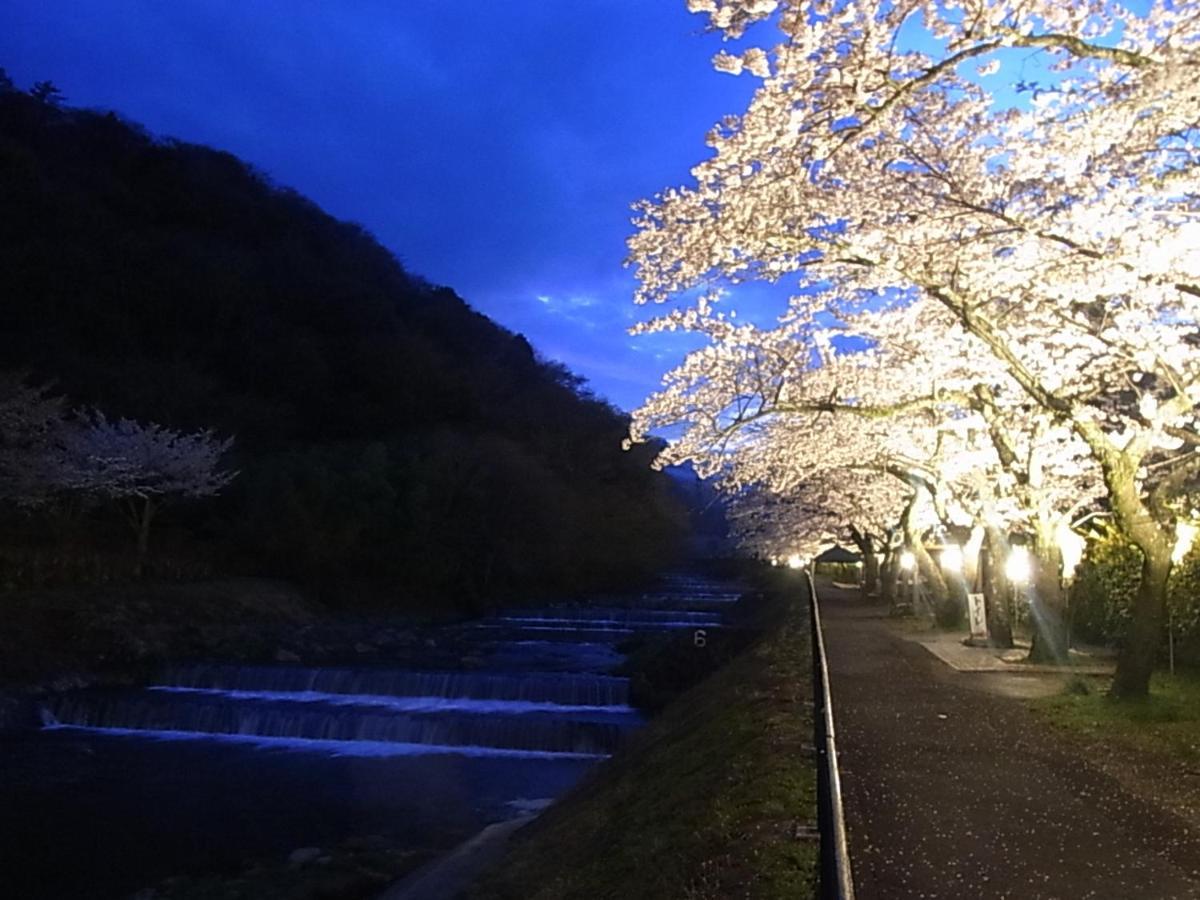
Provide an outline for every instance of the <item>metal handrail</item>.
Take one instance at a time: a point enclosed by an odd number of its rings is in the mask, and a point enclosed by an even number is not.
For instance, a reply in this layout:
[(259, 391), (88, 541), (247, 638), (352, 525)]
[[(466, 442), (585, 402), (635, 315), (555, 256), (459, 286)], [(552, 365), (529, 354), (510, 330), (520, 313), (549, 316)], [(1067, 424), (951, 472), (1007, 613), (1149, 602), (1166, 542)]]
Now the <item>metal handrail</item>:
[(815, 744), (818, 760), (818, 823), (820, 830), (820, 896), (826, 900), (854, 900), (854, 889), (845, 823), (826, 655), (817, 594), (812, 573), (805, 574), (809, 585), (814, 685), (814, 716)]

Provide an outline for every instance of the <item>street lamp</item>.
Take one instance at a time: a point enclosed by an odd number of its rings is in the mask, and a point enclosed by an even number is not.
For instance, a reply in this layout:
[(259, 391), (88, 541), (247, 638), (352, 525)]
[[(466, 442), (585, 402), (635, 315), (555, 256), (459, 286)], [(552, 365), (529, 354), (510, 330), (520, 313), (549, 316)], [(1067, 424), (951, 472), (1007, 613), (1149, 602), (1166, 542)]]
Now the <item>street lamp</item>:
[(962, 573), (964, 559), (962, 550), (959, 545), (951, 543), (944, 546), (941, 555), (940, 560), (942, 568), (951, 573)]
[(1029, 579), (1031, 568), (1029, 555), (1026, 549), (1018, 546), (1011, 549), (1005, 564), (1005, 575), (1007, 580), (1014, 585), (1024, 583)]
[(901, 567), (904, 571), (909, 571), (913, 569), (915, 564), (915, 557), (912, 552), (907, 550), (902, 552), (899, 562)]
[(803, 567), (804, 562), (802, 557), (798, 554), (793, 553), (788, 557), (787, 562), (788, 567), (792, 569), (799, 569)]

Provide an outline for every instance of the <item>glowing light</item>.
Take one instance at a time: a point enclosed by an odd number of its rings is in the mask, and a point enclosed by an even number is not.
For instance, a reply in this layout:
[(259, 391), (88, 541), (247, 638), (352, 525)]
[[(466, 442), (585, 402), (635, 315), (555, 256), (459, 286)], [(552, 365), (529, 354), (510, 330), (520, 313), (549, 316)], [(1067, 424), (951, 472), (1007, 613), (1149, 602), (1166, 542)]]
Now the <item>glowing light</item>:
[(964, 557), (973, 560), (978, 560), (985, 536), (984, 528), (980, 526), (975, 526), (972, 530), (969, 539), (963, 549)]
[(1193, 523), (1180, 521), (1176, 525), (1176, 541), (1172, 555), (1172, 561), (1179, 564), (1191, 549), (1197, 535), (1200, 531), (1200, 527)]
[(905, 551), (901, 554), (899, 562), (902, 569), (906, 571), (912, 570), (916, 562), (914, 554), (910, 551)]
[(956, 544), (948, 544), (943, 547), (940, 559), (942, 568), (949, 572), (961, 572), (963, 567), (963, 553), (961, 547)]
[(803, 567), (804, 561), (802, 557), (798, 554), (793, 554), (788, 557), (787, 562), (788, 567), (792, 569), (798, 569)]
[(1005, 574), (1007, 579), (1014, 584), (1020, 584), (1028, 581), (1031, 569), (1029, 553), (1022, 547), (1013, 547), (1009, 554), (1005, 566)]
[(1056, 527), (1056, 539), (1062, 555), (1063, 579), (1069, 581), (1073, 579), (1077, 567), (1082, 559), (1086, 545), (1085, 539), (1072, 530), (1066, 521), (1060, 521)]

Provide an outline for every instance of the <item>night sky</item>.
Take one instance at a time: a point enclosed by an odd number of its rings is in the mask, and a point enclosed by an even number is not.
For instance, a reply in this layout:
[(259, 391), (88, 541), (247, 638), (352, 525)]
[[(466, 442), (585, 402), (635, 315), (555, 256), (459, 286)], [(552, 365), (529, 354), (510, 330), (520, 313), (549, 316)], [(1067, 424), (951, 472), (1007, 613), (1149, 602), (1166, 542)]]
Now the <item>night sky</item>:
[(71, 105), (115, 110), (155, 132), (232, 151), (274, 179), (307, 195), (335, 216), (363, 223), (415, 273), (452, 287), (479, 310), (528, 337), (537, 348), (588, 378), (594, 390), (627, 410), (639, 404), (690, 339), (671, 335), (631, 338), (624, 331), (643, 312), (632, 305), (633, 276), (622, 267), (632, 201), (688, 179), (689, 168), (705, 156), (704, 134), (722, 115), (743, 109), (755, 82), (716, 73), (707, 63), (722, 45), (718, 36), (702, 34), (703, 17), (688, 15), (683, 0), (458, 0), (318, 2), (314, 0), (6, 0), (0, 7), (0, 63), (22, 89), (36, 80), (52, 79)]

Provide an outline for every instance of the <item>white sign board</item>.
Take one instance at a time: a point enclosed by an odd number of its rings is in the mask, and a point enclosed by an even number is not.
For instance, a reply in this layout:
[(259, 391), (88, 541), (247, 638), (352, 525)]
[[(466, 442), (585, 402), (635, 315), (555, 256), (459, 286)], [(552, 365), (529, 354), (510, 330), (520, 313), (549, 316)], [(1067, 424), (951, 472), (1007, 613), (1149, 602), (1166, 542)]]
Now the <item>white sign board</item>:
[(983, 593), (968, 593), (967, 597), (968, 603), (968, 613), (971, 639), (983, 641), (988, 640), (988, 633), (984, 597)]

